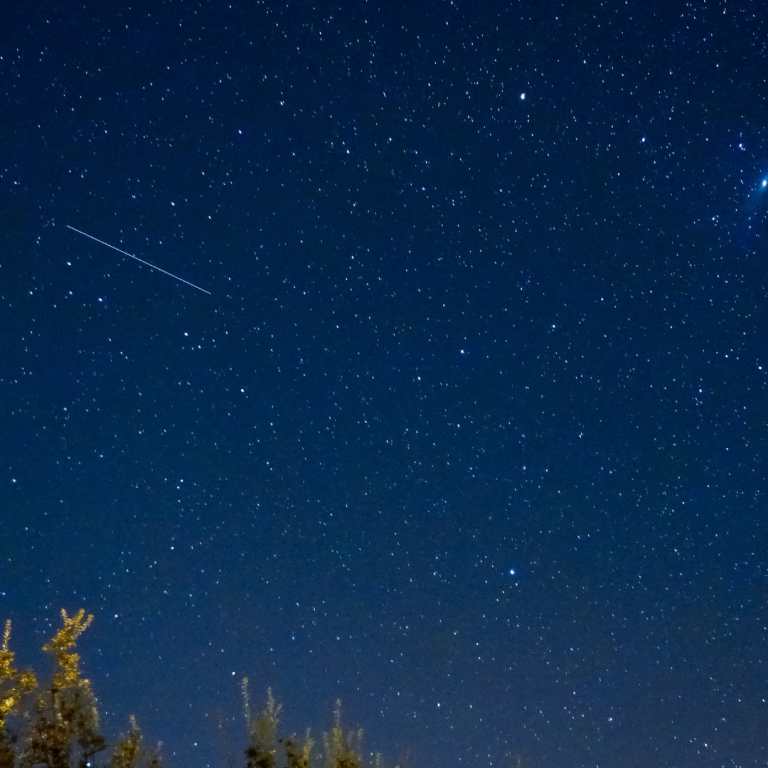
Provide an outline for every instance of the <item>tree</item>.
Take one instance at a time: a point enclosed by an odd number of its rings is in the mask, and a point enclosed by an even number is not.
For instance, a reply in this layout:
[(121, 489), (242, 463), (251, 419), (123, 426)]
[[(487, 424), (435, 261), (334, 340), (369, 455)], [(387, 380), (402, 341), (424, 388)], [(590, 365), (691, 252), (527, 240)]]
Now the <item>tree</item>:
[(267, 706), (256, 719), (252, 719), (250, 714), (248, 690), (248, 679), (244, 677), (242, 685), (246, 718), (249, 734), (249, 742), (246, 750), (247, 768), (274, 768), (276, 751), (276, 736), (281, 706), (277, 706), (269, 688)]
[(359, 750), (363, 733), (362, 728), (356, 732), (350, 731), (345, 738), (341, 724), (341, 703), (338, 699), (334, 715), (334, 726), (330, 734), (325, 734), (326, 760), (326, 768), (359, 768), (362, 764), (362, 756)]
[(23, 746), (19, 761), (20, 768), (30, 768), (44, 763), (48, 768), (68, 768), (75, 763), (80, 768), (87, 768), (95, 755), (105, 749), (106, 742), (99, 732), (98, 714), (89, 680), (81, 677), (78, 663), (80, 656), (73, 651), (78, 637), (91, 623), (93, 616), (86, 617), (82, 608), (74, 617), (68, 617), (66, 611), (62, 609), (63, 627), (50, 642), (43, 646), (43, 650), (53, 654), (59, 667), (50, 687), (36, 695), (32, 714), (27, 713), (23, 736)]
[(131, 730), (118, 743), (112, 753), (110, 768), (139, 768), (139, 766), (147, 766), (147, 768), (162, 768), (162, 760), (160, 754), (160, 746), (153, 752), (147, 752), (144, 748), (141, 732), (136, 723), (135, 717), (130, 715)]
[(15, 714), (26, 696), (37, 687), (37, 682), (34, 674), (30, 669), (20, 674), (13, 666), (14, 653), (9, 650), (9, 644), (11, 628), (11, 620), (6, 620), (2, 648), (0, 648), (0, 768), (13, 768), (15, 735), (8, 728), (7, 719), (9, 715)]
[[(7, 620), (0, 650), (0, 768), (163, 768), (159, 750), (149, 751), (145, 749), (141, 732), (134, 716), (130, 717), (130, 729), (116, 744), (110, 753), (106, 753), (107, 743), (99, 729), (99, 717), (90, 681), (82, 677), (79, 666), (80, 657), (75, 651), (77, 639), (91, 624), (94, 617), (81, 610), (72, 617), (62, 610), (63, 626), (42, 649), (54, 657), (56, 667), (50, 686), (41, 690), (32, 670), (20, 672), (13, 667), (14, 653), (9, 650), (11, 623)], [(249, 742), (245, 751), (247, 768), (310, 768), (313, 743), (308, 729), (304, 738), (278, 738), (278, 729), (281, 710), (268, 688), (266, 707), (255, 717), (251, 716), (248, 692), (248, 681), (245, 677), (242, 687)], [(341, 703), (337, 702), (332, 731), (324, 735), (325, 751), (325, 768), (362, 768), (363, 760), (360, 748), (363, 731), (344, 733), (341, 723)], [(279, 744), (285, 754), (286, 764), (277, 765)], [(375, 768), (383, 768), (381, 757), (377, 754)]]

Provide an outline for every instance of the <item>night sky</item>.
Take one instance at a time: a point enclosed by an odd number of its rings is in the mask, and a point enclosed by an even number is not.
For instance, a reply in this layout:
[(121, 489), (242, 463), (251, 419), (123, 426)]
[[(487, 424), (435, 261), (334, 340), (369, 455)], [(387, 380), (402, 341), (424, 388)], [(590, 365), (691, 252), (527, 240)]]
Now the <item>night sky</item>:
[[(338, 696), (347, 725), (365, 728), (364, 747), (393, 764), (408, 752), (414, 767), (548, 766), (721, 768), (763, 766), (768, 758), (768, 521), (766, 517), (768, 393), (768, 12), (760, 2), (387, 0), (335, 2), (193, 0), (9, 3), (0, 22), (0, 618), (12, 618), (16, 666), (52, 669), (39, 647), (60, 627), (60, 609), (96, 614), (78, 646), (112, 743), (134, 713), (149, 742), (161, 740), (168, 768), (242, 767), (246, 731), (239, 685), (249, 676), (253, 708), (263, 706), (268, 685), (284, 708), (284, 731), (328, 730)], [(160, 272), (68, 228), (73, 227), (166, 271)]]

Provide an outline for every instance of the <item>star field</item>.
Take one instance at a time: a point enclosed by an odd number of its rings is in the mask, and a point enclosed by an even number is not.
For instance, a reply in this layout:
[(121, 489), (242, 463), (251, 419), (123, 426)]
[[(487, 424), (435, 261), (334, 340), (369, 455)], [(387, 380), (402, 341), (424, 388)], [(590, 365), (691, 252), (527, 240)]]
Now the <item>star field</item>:
[(0, 34), (0, 621), (11, 618), (18, 665), (46, 669), (41, 647), (59, 625), (60, 608), (96, 615), (78, 645), (108, 735), (117, 736), (134, 713), (149, 742), (161, 740), (168, 768), (244, 765), (245, 730), (240, 685), (249, 676), (253, 705), (262, 706), (268, 685), (283, 706), (286, 732), (327, 729), (338, 697), (348, 726), (365, 728), (365, 750), (418, 766), (571, 766), (753, 767), (766, 762), (768, 529), (764, 513), (768, 451), (765, 174), (768, 167), (766, 12), (752, 2), (249, 2), (190, 1), (8, 4)]

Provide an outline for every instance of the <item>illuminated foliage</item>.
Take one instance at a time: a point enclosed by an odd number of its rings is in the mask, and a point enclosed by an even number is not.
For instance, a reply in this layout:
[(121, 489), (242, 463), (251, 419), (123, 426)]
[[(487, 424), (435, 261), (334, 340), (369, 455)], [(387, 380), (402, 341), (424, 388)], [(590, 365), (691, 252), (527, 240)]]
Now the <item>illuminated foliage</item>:
[(0, 728), (4, 727), (7, 716), (17, 711), (23, 697), (37, 686), (37, 682), (34, 673), (30, 670), (20, 673), (13, 667), (14, 653), (9, 650), (9, 644), (11, 628), (11, 621), (7, 619), (3, 637), (3, 644), (0, 650)]
[(313, 741), (309, 736), (308, 730), (303, 743), (295, 743), (289, 739), (285, 743), (286, 756), (288, 760), (288, 764), (286, 768), (309, 768), (311, 764), (311, 750), (313, 745)]
[(334, 726), (330, 734), (325, 734), (326, 760), (326, 768), (357, 768), (362, 765), (362, 756), (359, 751), (362, 739), (363, 731), (349, 732), (345, 738), (341, 724), (341, 703), (338, 699), (334, 715)]
[(249, 732), (249, 742), (246, 750), (247, 768), (274, 768), (275, 762), (277, 729), (281, 707), (276, 705), (270, 689), (268, 689), (268, 699), (267, 706), (257, 718), (251, 718), (248, 701), (248, 678), (243, 678), (243, 691), (246, 715)]
[(134, 716), (132, 714), (130, 718), (131, 726), (131, 731), (118, 743), (113, 751), (112, 760), (112, 766), (115, 768), (135, 768), (140, 754), (142, 737)]
[(63, 627), (43, 649), (53, 654), (58, 664), (58, 670), (50, 687), (36, 696), (32, 711), (26, 714), (23, 732), (23, 744), (18, 763), (21, 768), (29, 768), (41, 764), (51, 768), (70, 768), (73, 764), (83, 768), (90, 766), (92, 758), (106, 747), (104, 739), (98, 732), (99, 724), (95, 701), (89, 681), (81, 678), (78, 666), (79, 656), (70, 649), (74, 648), (78, 636), (88, 627), (93, 617), (84, 618), (84, 610), (70, 618), (62, 609)]
[(90, 684), (88, 680), (81, 680), (78, 664), (80, 656), (68, 649), (74, 648), (78, 637), (89, 626), (93, 619), (93, 615), (89, 615), (85, 620), (85, 612), (82, 608), (76, 615), (71, 618), (67, 616), (66, 610), (61, 610), (64, 625), (50, 642), (43, 646), (43, 650), (52, 653), (55, 657), (59, 667), (59, 671), (54, 678), (53, 687), (58, 690), (63, 690), (69, 687), (78, 687), (90, 693)]
[(9, 650), (11, 623), (9, 619), (5, 625), (2, 647), (0, 649), (0, 768), (13, 768), (14, 762), (13, 735), (7, 729), (7, 717), (17, 712), (26, 694), (30, 693), (37, 685), (36, 677), (32, 671), (18, 672), (13, 666), (14, 653)]
[[(49, 687), (40, 690), (33, 671), (18, 672), (13, 666), (14, 653), (9, 650), (11, 623), (6, 621), (0, 655), (0, 768), (163, 768), (159, 751), (149, 752), (144, 748), (142, 735), (134, 717), (130, 718), (130, 729), (108, 753), (105, 739), (99, 732), (99, 717), (90, 681), (82, 677), (79, 665), (80, 657), (75, 651), (77, 640), (94, 619), (81, 610), (71, 617), (62, 609), (63, 626), (43, 648), (55, 658), (56, 669)], [(278, 731), (281, 709), (268, 689), (266, 706), (256, 717), (252, 716), (249, 703), (248, 681), (245, 677), (242, 688), (247, 729), (246, 768), (311, 768), (313, 742), (308, 730), (303, 738), (278, 738)], [(325, 735), (325, 768), (362, 768), (363, 760), (360, 748), (363, 731), (344, 733), (342, 728), (340, 702), (336, 704), (332, 731)], [(377, 754), (374, 768), (384, 768)]]
[(148, 755), (143, 748), (143, 739), (140, 730), (137, 725), (135, 717), (131, 714), (130, 718), (131, 728), (130, 732), (121, 739), (113, 750), (111, 762), (111, 768), (138, 768), (145, 765), (149, 768), (161, 768), (162, 762), (158, 751)]

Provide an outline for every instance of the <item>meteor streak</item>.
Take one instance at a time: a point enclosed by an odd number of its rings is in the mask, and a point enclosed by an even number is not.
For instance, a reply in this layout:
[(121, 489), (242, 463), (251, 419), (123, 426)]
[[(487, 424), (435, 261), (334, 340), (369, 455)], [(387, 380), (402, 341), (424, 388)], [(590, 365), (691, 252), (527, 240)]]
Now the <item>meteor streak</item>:
[(210, 292), (154, 265), (103, 241), (99, 239), (68, 225), (65, 225), (70, 229), (93, 240), (114, 250), (120, 253), (136, 260), (143, 264), (174, 278), (175, 279), (207, 294), (210, 295)]

